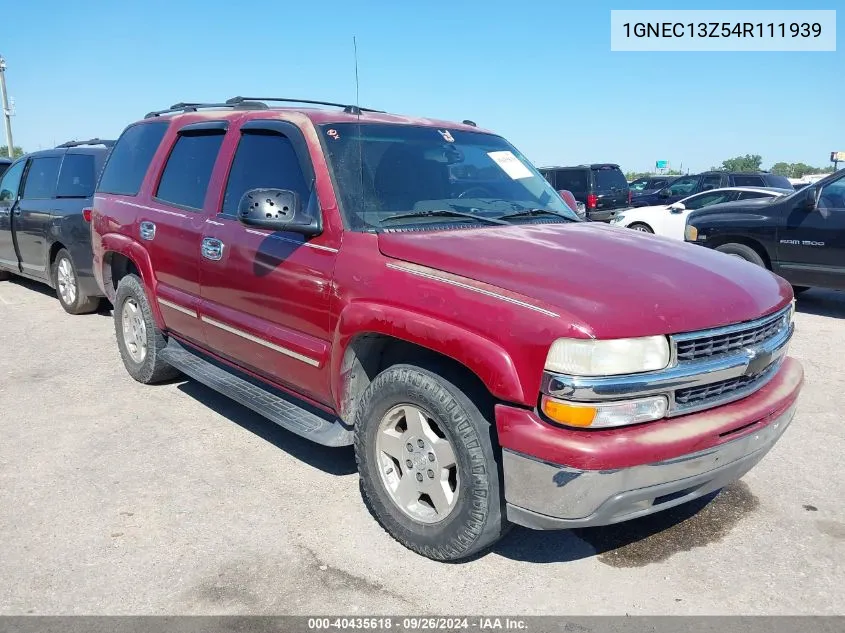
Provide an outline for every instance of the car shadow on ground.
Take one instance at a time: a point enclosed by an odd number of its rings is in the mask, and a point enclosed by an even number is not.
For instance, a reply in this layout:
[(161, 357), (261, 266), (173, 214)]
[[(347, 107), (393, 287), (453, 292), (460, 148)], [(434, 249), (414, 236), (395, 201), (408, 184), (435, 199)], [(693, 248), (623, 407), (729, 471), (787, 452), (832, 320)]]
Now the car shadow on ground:
[(845, 317), (845, 291), (841, 291), (824, 289), (817, 289), (813, 288), (798, 295), (796, 303), (796, 312), (843, 319)]
[(322, 446), (299, 436), (287, 430), (229, 398), (196, 381), (182, 378), (176, 381), (178, 389), (224, 417), (301, 461), (332, 475), (347, 475), (357, 472), (352, 446), (338, 448)]
[(37, 292), (43, 295), (57, 300), (56, 297), (56, 291), (44, 283), (17, 276), (12, 276), (8, 281), (4, 282), (16, 285), (31, 291)]

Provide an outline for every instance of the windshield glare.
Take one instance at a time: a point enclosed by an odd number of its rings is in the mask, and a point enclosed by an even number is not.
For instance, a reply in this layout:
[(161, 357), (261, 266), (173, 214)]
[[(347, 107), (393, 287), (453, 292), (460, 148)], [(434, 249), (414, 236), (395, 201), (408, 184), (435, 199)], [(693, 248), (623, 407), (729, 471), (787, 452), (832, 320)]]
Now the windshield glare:
[[(574, 220), (578, 219), (547, 181), (517, 150), (501, 137), (485, 133), (417, 126), (365, 123), (323, 124), (320, 129), (344, 215), (350, 227), (359, 230), (369, 230), (383, 225), (385, 218), (400, 214), (440, 210), (454, 211), (492, 218), (528, 209), (546, 209)], [(398, 218), (394, 225), (438, 222), (467, 222), (467, 218), (438, 217)], [(531, 216), (513, 221), (531, 222)]]

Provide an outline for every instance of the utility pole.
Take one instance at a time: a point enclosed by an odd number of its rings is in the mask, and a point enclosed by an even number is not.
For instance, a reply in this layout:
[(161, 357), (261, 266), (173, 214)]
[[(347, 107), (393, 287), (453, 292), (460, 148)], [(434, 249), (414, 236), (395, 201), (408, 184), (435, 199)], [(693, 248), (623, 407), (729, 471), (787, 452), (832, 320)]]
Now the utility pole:
[(13, 158), (13, 154), (14, 150), (11, 127), (11, 112), (9, 108), (8, 101), (5, 78), (6, 64), (5, 60), (0, 54), (0, 106), (2, 106), (2, 111), (5, 127), (5, 131), (7, 143), (7, 149), (9, 158)]

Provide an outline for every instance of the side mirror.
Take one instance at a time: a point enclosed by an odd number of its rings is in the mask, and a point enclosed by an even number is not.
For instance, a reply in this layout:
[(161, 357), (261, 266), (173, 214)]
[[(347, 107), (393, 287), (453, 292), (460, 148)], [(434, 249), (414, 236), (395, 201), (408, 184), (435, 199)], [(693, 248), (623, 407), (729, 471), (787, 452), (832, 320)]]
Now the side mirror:
[(817, 209), (821, 192), (821, 188), (817, 186), (807, 187), (807, 194), (804, 199), (803, 206), (806, 211), (813, 211)]
[(307, 209), (303, 208), (302, 202), (298, 194), (290, 190), (266, 188), (248, 190), (240, 200), (237, 214), (239, 221), (245, 225), (274, 230), (295, 232), (310, 236), (319, 235), (322, 231), (321, 217), (316, 202), (316, 193), (312, 192)]
[(684, 204), (680, 202), (675, 202), (677, 203), (674, 203), (669, 206), (669, 210), (673, 213), (679, 213), (685, 210), (686, 208)]

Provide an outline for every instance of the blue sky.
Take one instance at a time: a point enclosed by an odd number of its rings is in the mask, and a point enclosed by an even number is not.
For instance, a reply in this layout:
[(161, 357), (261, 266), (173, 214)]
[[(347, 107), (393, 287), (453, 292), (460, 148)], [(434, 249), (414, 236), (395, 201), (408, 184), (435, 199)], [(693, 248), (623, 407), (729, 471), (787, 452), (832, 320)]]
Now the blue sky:
[[(177, 101), (216, 100), (236, 95), (289, 96), (347, 102), (355, 99), (352, 35), (358, 39), (361, 104), (395, 112), (459, 120), (468, 118), (507, 137), (538, 165), (612, 161), (629, 170), (646, 170), (659, 158), (696, 172), (737, 154), (760, 153), (766, 167), (779, 160), (826, 166), (830, 150), (845, 150), (845, 35), (840, 35), (837, 53), (627, 53), (610, 51), (610, 9), (680, 9), (677, 2), (650, 0), (641, 2), (454, 0), (370, 2), (325, 0), (318, 2), (188, 0), (102, 1), (31, 0), (3, 3), (0, 51), (8, 60), (7, 83), (18, 113), (13, 120), (15, 143), (30, 151), (75, 138), (114, 137), (130, 122)], [(751, 1), (740, 4), (710, 0), (682, 8), (715, 9), (838, 9), (837, 32), (845, 34), (845, 9), (840, 0), (812, 2)]]

